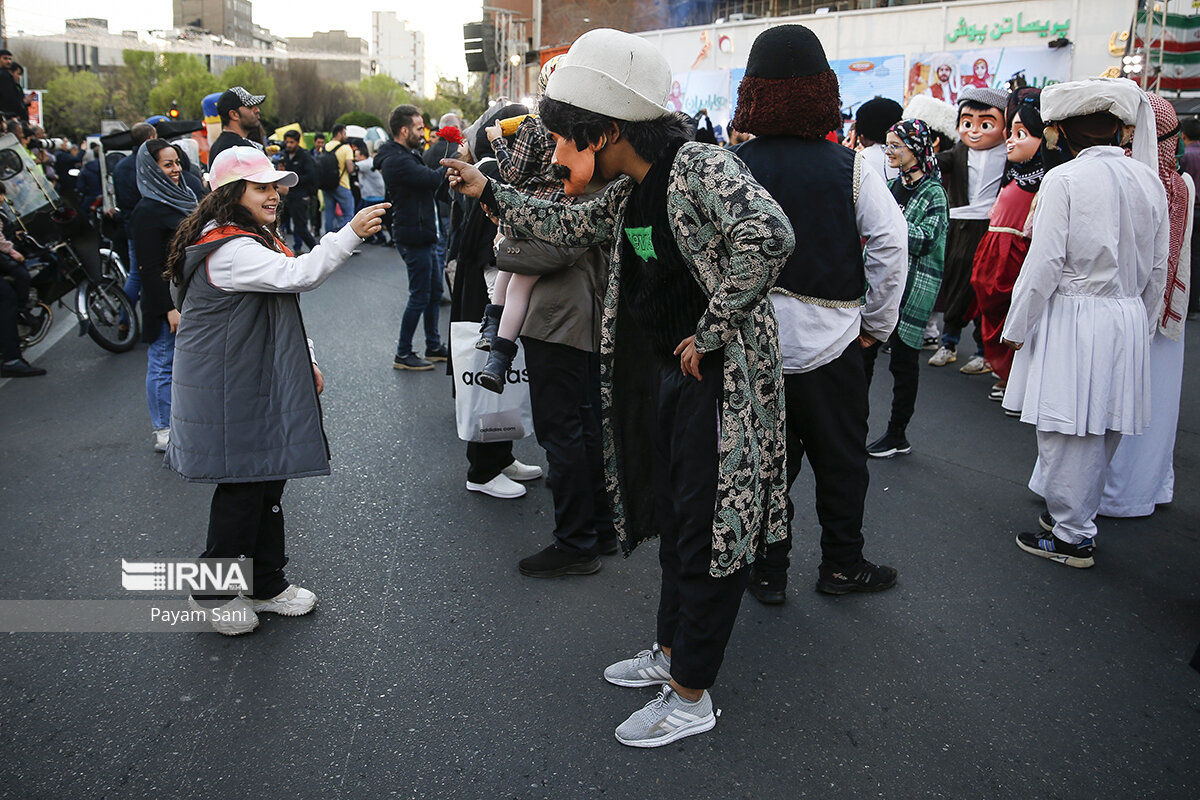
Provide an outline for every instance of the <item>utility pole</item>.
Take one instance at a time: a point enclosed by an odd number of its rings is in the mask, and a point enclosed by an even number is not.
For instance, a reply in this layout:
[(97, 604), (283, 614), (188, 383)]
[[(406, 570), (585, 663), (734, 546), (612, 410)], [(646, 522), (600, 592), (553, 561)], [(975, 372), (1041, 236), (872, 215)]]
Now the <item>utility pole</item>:
[(0, 0), (0, 47), (7, 48), (7, 36), (5, 20), (5, 11), (4, 0)]

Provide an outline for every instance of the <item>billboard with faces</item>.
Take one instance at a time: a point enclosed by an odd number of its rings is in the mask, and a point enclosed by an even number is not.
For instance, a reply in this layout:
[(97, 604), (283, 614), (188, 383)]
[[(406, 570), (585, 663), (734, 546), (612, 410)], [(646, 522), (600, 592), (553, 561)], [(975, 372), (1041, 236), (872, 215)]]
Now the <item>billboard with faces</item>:
[(904, 103), (917, 94), (926, 94), (951, 105), (956, 105), (960, 91), (967, 86), (1002, 88), (1015, 73), (1023, 71), (1028, 85), (1039, 87), (1070, 80), (1071, 56), (1070, 48), (1021, 47), (1017, 48), (987, 48), (972, 50), (959, 50), (917, 54), (910, 57), (904, 92)]

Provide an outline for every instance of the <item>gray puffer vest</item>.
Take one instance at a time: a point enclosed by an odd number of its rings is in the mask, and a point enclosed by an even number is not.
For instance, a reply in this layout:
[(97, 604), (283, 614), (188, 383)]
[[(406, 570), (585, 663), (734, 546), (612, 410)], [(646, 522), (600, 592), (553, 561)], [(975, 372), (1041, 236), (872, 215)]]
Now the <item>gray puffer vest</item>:
[(177, 290), (176, 305), (182, 312), (176, 336), (172, 388), (171, 434), (164, 464), (191, 482), (229, 483), (276, 480), (329, 474), (329, 451), (297, 294), (288, 293), (228, 292), (212, 285), (203, 266), (211, 253), (232, 238), (252, 235), (232, 229), (216, 229), (187, 249), (183, 285)]

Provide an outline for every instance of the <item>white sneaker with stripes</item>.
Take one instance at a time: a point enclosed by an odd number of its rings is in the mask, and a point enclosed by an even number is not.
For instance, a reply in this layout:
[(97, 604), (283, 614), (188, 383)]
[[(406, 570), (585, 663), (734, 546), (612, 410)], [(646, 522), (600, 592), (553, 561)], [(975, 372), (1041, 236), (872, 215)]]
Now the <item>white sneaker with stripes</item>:
[(626, 687), (643, 687), (670, 683), (670, 659), (663, 651), (656, 641), (650, 650), (643, 650), (633, 658), (624, 660), (611, 665), (604, 670), (604, 678), (615, 685)]
[(711, 730), (717, 724), (711, 697), (706, 690), (699, 700), (693, 703), (685, 700), (668, 685), (662, 687), (658, 696), (644, 707), (632, 715), (616, 729), (615, 736), (620, 743), (631, 747), (649, 748), (663, 746), (682, 738)]

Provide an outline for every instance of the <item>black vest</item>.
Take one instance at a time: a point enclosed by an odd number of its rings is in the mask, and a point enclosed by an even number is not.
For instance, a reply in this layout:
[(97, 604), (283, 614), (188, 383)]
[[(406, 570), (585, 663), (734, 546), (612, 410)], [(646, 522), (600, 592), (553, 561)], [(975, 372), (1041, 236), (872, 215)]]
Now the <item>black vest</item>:
[(776, 287), (790, 294), (833, 301), (854, 301), (863, 297), (866, 283), (861, 240), (857, 226), (854, 202), (854, 151), (827, 140), (813, 141), (790, 136), (758, 137), (740, 146), (736, 152), (758, 181), (779, 204), (787, 215), (795, 234), (795, 248), (776, 281)]

